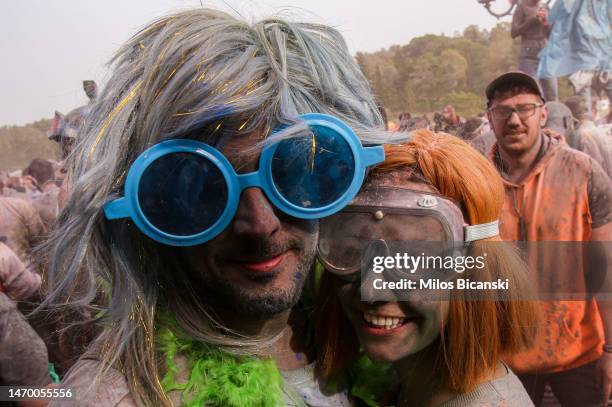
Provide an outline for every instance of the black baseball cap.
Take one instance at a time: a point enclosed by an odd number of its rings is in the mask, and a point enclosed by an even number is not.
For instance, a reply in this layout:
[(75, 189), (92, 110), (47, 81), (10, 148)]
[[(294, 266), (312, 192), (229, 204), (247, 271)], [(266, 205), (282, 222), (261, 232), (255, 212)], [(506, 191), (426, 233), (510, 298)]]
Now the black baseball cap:
[(492, 100), (496, 90), (500, 88), (500, 87), (509, 83), (524, 85), (534, 90), (539, 97), (544, 101), (544, 98), (542, 90), (537, 80), (533, 77), (521, 71), (510, 71), (499, 76), (489, 83), (485, 91), (488, 104)]

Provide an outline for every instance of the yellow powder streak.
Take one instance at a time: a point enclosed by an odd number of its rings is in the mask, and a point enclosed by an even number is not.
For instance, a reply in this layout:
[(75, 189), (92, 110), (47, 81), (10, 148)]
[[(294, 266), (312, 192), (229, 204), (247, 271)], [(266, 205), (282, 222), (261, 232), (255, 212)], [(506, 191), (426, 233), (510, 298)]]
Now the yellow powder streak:
[(137, 36), (142, 37), (143, 37), (147, 35), (152, 31), (154, 31), (161, 28), (176, 19), (176, 17), (169, 17), (163, 19), (144, 30)]
[(238, 129), (238, 131), (241, 131), (247, 124), (249, 120), (246, 120)]
[[(165, 55), (172, 44), (172, 42), (168, 42), (164, 47), (157, 58), (155, 64), (154, 62), (153, 68), (149, 74), (146, 81), (147, 83), (151, 81), (154, 75), (157, 73), (159, 66), (161, 66), (162, 62), (165, 57)], [(154, 97), (154, 101), (159, 95), (159, 91), (158, 94)]]
[(208, 70), (205, 70), (197, 77), (196, 82), (200, 82), (204, 80), (208, 72)]
[[(176, 66), (174, 67), (170, 73), (165, 79), (157, 93), (154, 98), (154, 102), (158, 101), (157, 100), (160, 96), (164, 89), (167, 84), (175, 74), (177, 70), (181, 68), (184, 63), (186, 59), (186, 55), (182, 54), (180, 59)], [(160, 64), (156, 64), (156, 70), (159, 65)], [(166, 50), (164, 50), (165, 54)]]
[(182, 112), (176, 113), (172, 116), (178, 116), (176, 117), (185, 116), (191, 115), (197, 113), (193, 111), (191, 112)]
[(214, 130), (213, 133), (213, 134), (215, 133), (219, 130), (223, 123), (223, 120), (221, 120)]
[(140, 79), (134, 87), (121, 101), (111, 112), (108, 116), (104, 124), (98, 133), (97, 137), (90, 151), (88, 156), (88, 160), (90, 160), (102, 137), (113, 120), (118, 113), (137, 95), (142, 83)]
[(269, 136), (271, 129), (269, 125), (267, 123), (264, 131), (263, 137), (264, 141)]
[(312, 135), (311, 152), (311, 173), (314, 173), (314, 164), (316, 149), (316, 138), (314, 134)]

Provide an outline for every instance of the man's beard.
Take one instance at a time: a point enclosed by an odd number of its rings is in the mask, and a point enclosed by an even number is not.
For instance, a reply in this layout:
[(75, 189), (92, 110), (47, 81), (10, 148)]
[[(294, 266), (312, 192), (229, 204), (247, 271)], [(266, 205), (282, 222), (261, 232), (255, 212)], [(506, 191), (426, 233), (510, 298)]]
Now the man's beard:
[[(308, 275), (314, 260), (314, 251), (310, 253), (304, 253), (300, 256), (304, 259), (293, 272), (292, 284), (284, 289), (275, 288), (260, 290), (246, 290), (242, 287), (232, 284), (231, 280), (206, 273), (202, 273), (200, 284), (204, 302), (213, 309), (229, 311), (240, 315), (258, 317), (275, 315), (288, 310), (297, 304), (300, 298), (305, 279)], [(253, 281), (253, 287), (275, 277), (263, 277), (260, 281)]]

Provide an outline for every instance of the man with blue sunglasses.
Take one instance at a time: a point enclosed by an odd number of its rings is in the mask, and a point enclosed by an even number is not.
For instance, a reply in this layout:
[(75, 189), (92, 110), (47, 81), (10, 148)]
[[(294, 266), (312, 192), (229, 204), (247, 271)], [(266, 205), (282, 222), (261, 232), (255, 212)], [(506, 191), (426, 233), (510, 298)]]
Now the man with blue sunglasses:
[(212, 405), (217, 406), (345, 406), (351, 404), (345, 392), (328, 393), (314, 378), (314, 351), (307, 308), (299, 302), (313, 264), (318, 231), (317, 219), (339, 212), (358, 193), (368, 167), (384, 160), (382, 146), (369, 146), (388, 138), (371, 91), (337, 31), (325, 26), (272, 19), (250, 24), (215, 10), (199, 9), (164, 17), (135, 35), (114, 57), (114, 71), (81, 133), (72, 161), (70, 199), (47, 246), (50, 252), (47, 268), (54, 290), (48, 302), (70, 310), (77, 323), (90, 323), (97, 328), (92, 343), (64, 380), (64, 385), (75, 387), (79, 405), (116, 406)]
[[(200, 141), (189, 139), (173, 139), (156, 144), (139, 155), (131, 166), (127, 176), (122, 197), (110, 200), (104, 206), (105, 217), (109, 220), (129, 217), (143, 234), (160, 243), (173, 246), (185, 246), (182, 253), (194, 269), (207, 270), (201, 276), (209, 302), (216, 301), (224, 309), (231, 298), (233, 310), (248, 317), (273, 315), (291, 308), (297, 302), (303, 282), (313, 261), (311, 244), (316, 240), (316, 220), (339, 211), (351, 201), (358, 192), (364, 178), (366, 167), (384, 160), (383, 146), (363, 147), (352, 129), (339, 119), (329, 115), (312, 113), (299, 116), (303, 129), (290, 137), (280, 139), (282, 130), (272, 133), (263, 149), (252, 148), (263, 140), (260, 132), (235, 136), (220, 150)], [(253, 152), (245, 157), (244, 150), (250, 148)]]

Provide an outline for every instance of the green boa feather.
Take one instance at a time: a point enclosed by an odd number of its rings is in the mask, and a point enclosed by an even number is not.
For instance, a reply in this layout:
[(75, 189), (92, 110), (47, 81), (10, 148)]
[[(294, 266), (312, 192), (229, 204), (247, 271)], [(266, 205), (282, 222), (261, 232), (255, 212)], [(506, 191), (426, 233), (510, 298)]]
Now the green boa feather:
[[(167, 371), (161, 382), (163, 388), (166, 392), (178, 390), (182, 391), (181, 406), (186, 407), (216, 406), (223, 407), (272, 407), (283, 406), (283, 382), (275, 362), (270, 359), (261, 359), (253, 357), (231, 355), (221, 351), (210, 345), (177, 336), (171, 328), (163, 327), (158, 331), (157, 340), (157, 345), (164, 355)], [(174, 359), (179, 353), (186, 357), (190, 374), (187, 382), (177, 383), (178, 368)]]
[(365, 405), (369, 407), (380, 407), (386, 405), (380, 401), (385, 394), (397, 386), (397, 377), (392, 365), (385, 363), (372, 362), (365, 354), (361, 354), (351, 365), (349, 369), (349, 375), (351, 383), (350, 390), (350, 394), (360, 401), (359, 405)]

